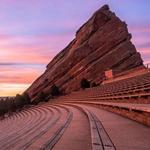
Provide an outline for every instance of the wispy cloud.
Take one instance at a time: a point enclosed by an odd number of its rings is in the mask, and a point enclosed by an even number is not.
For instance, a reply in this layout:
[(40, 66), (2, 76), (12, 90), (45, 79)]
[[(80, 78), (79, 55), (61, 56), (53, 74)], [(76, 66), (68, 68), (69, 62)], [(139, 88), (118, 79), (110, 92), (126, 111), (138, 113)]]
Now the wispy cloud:
[(9, 66), (5, 67), (4, 66), (0, 68), (0, 83), (16, 83), (20, 84), (19, 83), (23, 84), (24, 83), (28, 83), (28, 84), (33, 82), (33, 80), (34, 80), (39, 76), (42, 71), (42, 69), (40, 68), (36, 68), (32, 69), (28, 68), (23, 68), (24, 66), (19, 67), (17, 66), (13, 68), (11, 67), (13, 66)]
[(132, 23), (129, 27), (129, 31), (132, 33), (133, 37), (132, 35), (132, 40), (135, 45), (137, 49), (141, 54), (144, 61), (144, 63), (145, 63), (149, 62), (150, 58), (150, 37), (149, 39), (150, 35), (150, 23), (146, 24), (148, 23), (143, 22), (138, 24), (137, 23), (133, 24)]

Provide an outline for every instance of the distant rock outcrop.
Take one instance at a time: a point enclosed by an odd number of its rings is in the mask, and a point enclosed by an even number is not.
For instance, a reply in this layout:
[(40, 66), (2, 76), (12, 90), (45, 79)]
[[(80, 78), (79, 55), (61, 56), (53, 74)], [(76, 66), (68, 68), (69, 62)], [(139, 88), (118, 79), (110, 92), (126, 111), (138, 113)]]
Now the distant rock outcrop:
[(119, 73), (123, 71), (137, 67), (144, 64), (140, 55), (136, 50), (135, 46), (131, 43), (130, 38), (131, 40), (131, 34), (129, 34), (126, 23), (121, 21), (114, 13), (110, 11), (108, 6), (104, 4), (104, 6), (94, 13), (94, 15), (78, 30), (76, 34), (76, 38), (51, 61), (47, 66), (45, 73), (38, 78), (31, 86), (27, 91), (32, 98), (36, 97), (37, 93), (41, 91), (46, 92), (44, 93), (49, 93), (52, 85), (55, 84), (62, 90), (67, 93), (80, 88), (80, 82), (83, 77), (91, 81), (96, 83), (100, 83), (103, 79), (104, 71), (108, 69), (112, 69)]

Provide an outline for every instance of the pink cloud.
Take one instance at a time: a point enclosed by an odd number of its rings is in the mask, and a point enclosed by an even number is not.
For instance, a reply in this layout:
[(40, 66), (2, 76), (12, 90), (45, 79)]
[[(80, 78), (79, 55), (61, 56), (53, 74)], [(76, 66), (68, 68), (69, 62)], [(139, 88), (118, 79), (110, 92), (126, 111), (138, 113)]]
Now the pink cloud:
[(47, 63), (53, 56), (54, 55), (50, 56), (52, 55), (46, 56), (41, 54), (37, 54), (37, 53), (32, 51), (28, 53), (26, 52), (18, 52), (18, 54), (16, 50), (15, 52), (15, 48), (13, 53), (13, 51), (9, 52), (9, 50), (6, 54), (6, 52), (2, 53), (0, 51), (1, 56), (0, 57), (0, 62), (17, 62), (15, 61), (22, 63), (38, 63), (36, 64), (43, 63)]
[(144, 48), (140, 49), (140, 52), (141, 54), (150, 58), (150, 47), (148, 48)]
[(148, 42), (149, 42), (149, 38), (144, 36), (137, 36), (136, 38), (136, 36), (132, 38), (133, 43), (135, 43), (137, 45), (142, 44)]
[(33, 69), (25, 68), (19, 69), (19, 67), (17, 71), (17, 68), (5, 67), (5, 69), (1, 68), (3, 69), (0, 68), (0, 83), (17, 83), (22, 84), (20, 83), (24, 84), (27, 83), (25, 84), (29, 84), (33, 82), (33, 80), (35, 80), (41, 73), (40, 71)]
[[(39, 36), (20, 37), (15, 37), (12, 39), (3, 39), (3, 43), (1, 40), (0, 43), (0, 62), (18, 62), (37, 63), (45, 63), (45, 66), (56, 54), (56, 49), (57, 51), (57, 52), (64, 48), (68, 43), (70, 41), (71, 37), (70, 35), (65, 36), (65, 35), (60, 36), (42, 35), (37, 35)], [(21, 41), (19, 42), (18, 43), (18, 38)]]
[(133, 32), (139, 33), (142, 32), (150, 32), (150, 25), (148, 24), (144, 24), (140, 25), (133, 25), (129, 26), (129, 29)]

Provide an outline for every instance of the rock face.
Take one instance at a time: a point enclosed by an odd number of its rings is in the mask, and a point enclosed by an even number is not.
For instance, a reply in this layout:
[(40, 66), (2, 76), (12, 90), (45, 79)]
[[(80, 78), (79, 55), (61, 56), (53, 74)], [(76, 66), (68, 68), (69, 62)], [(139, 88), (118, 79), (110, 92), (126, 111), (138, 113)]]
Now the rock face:
[(94, 15), (78, 30), (76, 34), (76, 38), (51, 61), (47, 66), (45, 73), (38, 78), (31, 86), (27, 91), (32, 98), (36, 97), (38, 92), (42, 91), (49, 94), (51, 86), (55, 83), (61, 90), (67, 93), (76, 90), (80, 89), (80, 82), (83, 77), (93, 82), (100, 83), (102, 80), (104, 75), (104, 71), (109, 70), (107, 69), (112, 69), (119, 73), (123, 71), (137, 67), (143, 65), (143, 62), (140, 55), (136, 50), (135, 46), (131, 43), (130, 38), (131, 40), (131, 34), (129, 34), (126, 23), (121, 21), (114, 13), (110, 11), (108, 6), (104, 4), (104, 6), (94, 13)]

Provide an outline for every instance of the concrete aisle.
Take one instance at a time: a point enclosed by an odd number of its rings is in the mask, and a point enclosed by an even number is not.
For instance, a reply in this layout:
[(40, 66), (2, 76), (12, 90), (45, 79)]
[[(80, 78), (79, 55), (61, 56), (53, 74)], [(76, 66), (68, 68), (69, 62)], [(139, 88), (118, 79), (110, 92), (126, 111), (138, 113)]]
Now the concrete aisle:
[(116, 146), (117, 150), (150, 150), (150, 127), (145, 126), (141, 124), (113, 113), (100, 109), (91, 106), (87, 106), (81, 105), (80, 106), (88, 108), (91, 111), (99, 118), (110, 137), (115, 146)]
[(69, 110), (70, 108), (72, 112), (73, 110), (73, 119), (67, 129), (64, 133), (60, 140), (58, 142), (54, 147), (53, 150), (91, 150), (91, 141), (90, 128), (88, 120), (85, 114), (77, 109), (72, 107), (68, 106)]

